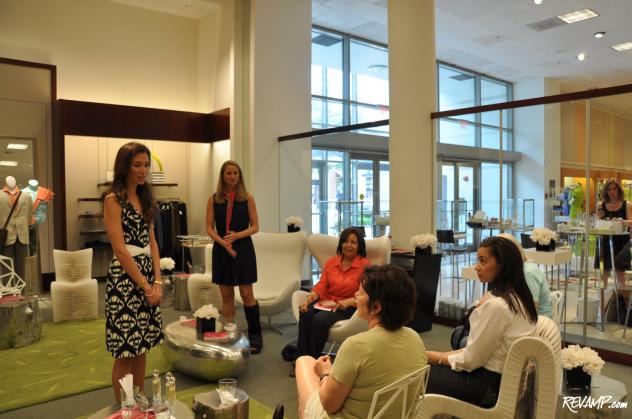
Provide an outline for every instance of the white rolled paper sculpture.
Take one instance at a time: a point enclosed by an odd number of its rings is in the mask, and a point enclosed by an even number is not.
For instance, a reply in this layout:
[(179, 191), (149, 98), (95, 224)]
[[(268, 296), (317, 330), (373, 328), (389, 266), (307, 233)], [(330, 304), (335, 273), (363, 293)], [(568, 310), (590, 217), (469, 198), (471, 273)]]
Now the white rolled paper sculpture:
[(0, 255), (0, 264), (3, 274), (0, 275), (0, 297), (12, 295), (20, 295), (25, 285), (24, 280), (17, 274), (15, 272), (12, 258)]

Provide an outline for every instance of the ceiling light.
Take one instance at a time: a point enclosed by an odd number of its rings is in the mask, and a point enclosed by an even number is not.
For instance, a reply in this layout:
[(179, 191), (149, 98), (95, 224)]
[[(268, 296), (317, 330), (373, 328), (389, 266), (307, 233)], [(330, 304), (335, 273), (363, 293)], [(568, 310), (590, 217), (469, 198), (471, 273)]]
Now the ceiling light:
[(584, 53), (580, 53), (576, 58), (580, 61), (584, 61), (586, 57), (586, 54)]
[(538, 5), (542, 4), (542, 0), (534, 0), (534, 2), (537, 6)]
[(602, 31), (594, 33), (594, 37), (597, 38), (602, 38), (604, 37), (606, 32)]
[(584, 10), (579, 10), (564, 14), (565, 15), (559, 15), (558, 18), (569, 24), (592, 18), (599, 16), (597, 13), (589, 9), (582, 9)]
[(7, 145), (7, 149), (20, 150), (25, 150), (28, 148), (28, 144), (20, 143), (10, 143)]
[(619, 52), (620, 52), (632, 49), (632, 42), (627, 42), (619, 44), (615, 45), (613, 45), (610, 47), (614, 49)]
[(0, 161), (0, 166), (18, 166), (18, 162), (16, 161)]

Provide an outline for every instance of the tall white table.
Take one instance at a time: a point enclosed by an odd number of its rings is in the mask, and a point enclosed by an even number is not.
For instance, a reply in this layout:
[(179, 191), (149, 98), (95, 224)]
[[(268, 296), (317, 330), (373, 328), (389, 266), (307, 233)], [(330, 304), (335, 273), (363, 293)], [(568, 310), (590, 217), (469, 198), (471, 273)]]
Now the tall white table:
[(551, 289), (553, 284), (552, 269), (553, 267), (558, 266), (557, 281), (557, 289), (561, 288), (559, 280), (560, 279), (559, 266), (564, 264), (565, 280), (568, 280), (568, 265), (571, 261), (572, 257), (572, 249), (569, 247), (559, 247), (552, 251), (538, 251), (534, 248), (524, 249), (525, 255), (536, 263), (541, 264), (546, 266), (546, 275), (549, 280), (549, 267), (551, 267), (551, 278), (550, 276)]

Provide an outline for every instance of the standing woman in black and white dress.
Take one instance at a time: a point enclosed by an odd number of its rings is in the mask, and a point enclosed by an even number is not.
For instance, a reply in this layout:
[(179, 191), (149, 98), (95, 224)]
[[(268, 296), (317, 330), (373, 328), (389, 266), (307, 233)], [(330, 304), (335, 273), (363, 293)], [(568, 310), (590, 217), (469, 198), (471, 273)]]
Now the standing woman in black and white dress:
[(119, 379), (128, 374), (133, 374), (133, 383), (143, 391), (144, 386), (146, 355), (150, 349), (163, 342), (162, 318), (159, 306), (162, 296), (158, 247), (155, 238), (153, 225), (155, 204), (151, 189), (146, 180), (150, 165), (150, 150), (143, 144), (133, 142), (123, 145), (118, 151), (114, 165), (114, 177), (111, 188), (104, 196), (104, 213), (105, 227), (114, 255), (108, 270), (106, 292), (106, 347), (115, 358), (112, 373), (112, 384), (117, 402), (120, 402), (120, 388)]
[(221, 167), (216, 192), (209, 198), (207, 206), (206, 223), (207, 232), (214, 241), (212, 260), (212, 281), (220, 286), (222, 297), (222, 312), (226, 322), (233, 322), (235, 313), (234, 287), (238, 285), (248, 325), (248, 332), (251, 348), (251, 353), (256, 354), (260, 352), (263, 346), (261, 330), (259, 305), (254, 296), (252, 284), (257, 281), (256, 256), (251, 236), (258, 231), (258, 217), (254, 197), (247, 192), (241, 169), (235, 161), (227, 160)]

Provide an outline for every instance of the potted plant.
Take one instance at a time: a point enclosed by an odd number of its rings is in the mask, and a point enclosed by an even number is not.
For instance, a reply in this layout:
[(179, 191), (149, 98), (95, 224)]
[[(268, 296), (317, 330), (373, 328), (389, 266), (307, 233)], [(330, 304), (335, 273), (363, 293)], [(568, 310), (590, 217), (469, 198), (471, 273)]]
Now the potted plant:
[(216, 321), (219, 317), (219, 310), (211, 304), (206, 304), (196, 310), (193, 315), (196, 321), (196, 335), (198, 340), (203, 340), (204, 333), (209, 332), (216, 332)]
[(590, 391), (591, 385), (591, 377), (600, 373), (604, 363), (597, 352), (589, 347), (582, 347), (578, 345), (570, 345), (561, 351), (561, 362), (564, 369), (564, 382), (568, 391), (585, 392)]
[(419, 234), (411, 237), (410, 240), (411, 245), (414, 247), (416, 254), (432, 254), (432, 247), (437, 241), (437, 237), (433, 234)]
[(303, 220), (301, 217), (295, 216), (291, 216), (286, 218), (287, 230), (288, 233), (301, 231), (300, 230), (303, 225)]
[(555, 232), (547, 228), (535, 228), (530, 236), (531, 240), (536, 243), (536, 251), (555, 251), (555, 240), (558, 238)]

